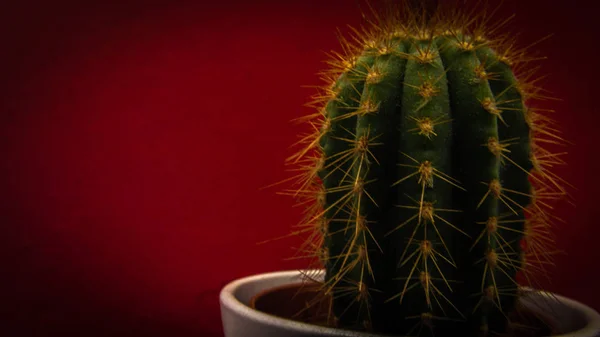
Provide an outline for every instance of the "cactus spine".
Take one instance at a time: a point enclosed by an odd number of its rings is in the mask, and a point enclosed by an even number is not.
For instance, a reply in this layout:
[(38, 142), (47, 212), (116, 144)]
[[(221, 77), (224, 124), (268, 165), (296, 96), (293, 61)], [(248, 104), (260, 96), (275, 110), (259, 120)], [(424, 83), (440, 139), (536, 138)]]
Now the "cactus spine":
[(484, 36), (486, 28), (459, 24), (473, 19), (454, 14), (451, 21), (435, 17), (424, 23), (417, 14), (409, 13), (405, 21), (393, 16), (356, 35), (357, 45), (341, 39), (346, 55), (337, 54), (331, 71), (327, 72), (328, 83), (316, 98), (318, 112), (310, 122), (315, 132), (303, 140), (307, 145), (289, 159), (295, 163), (307, 163), (296, 195), (307, 195), (315, 204), (306, 222), (320, 234), (310, 238), (326, 271), (323, 292), (332, 298), (331, 312), (332, 324), (343, 328), (410, 335), (425, 335), (440, 331), (468, 334), (506, 331), (510, 326), (509, 315), (519, 296), (517, 275), (529, 277), (528, 266), (544, 264), (548, 249), (537, 230), (546, 231), (550, 218), (541, 199), (566, 194), (559, 178), (547, 171), (548, 162), (558, 160), (538, 145), (547, 137), (561, 138), (549, 132), (548, 119), (526, 104), (530, 98), (541, 97), (531, 82), (515, 76), (518, 62), (527, 62), (522, 51), (513, 51), (508, 42)]

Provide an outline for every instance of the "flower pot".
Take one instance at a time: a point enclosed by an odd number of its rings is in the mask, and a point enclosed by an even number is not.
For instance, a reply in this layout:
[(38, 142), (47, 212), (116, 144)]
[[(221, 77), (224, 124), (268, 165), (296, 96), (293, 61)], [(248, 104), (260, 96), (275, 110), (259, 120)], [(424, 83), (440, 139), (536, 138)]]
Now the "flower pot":
[[(323, 277), (322, 271), (283, 271), (255, 275), (236, 280), (225, 286), (220, 292), (220, 301), (222, 321), (226, 337), (301, 337), (334, 336), (355, 337), (382, 336), (373, 334), (325, 327), (326, 319), (317, 306), (310, 312), (304, 312), (300, 315), (295, 315), (312, 296), (308, 286), (303, 293), (297, 286), (305, 280), (305, 274), (316, 275), (317, 279)], [(553, 332), (546, 334), (556, 337), (600, 337), (600, 314), (591, 308), (581, 303), (555, 294), (524, 288), (526, 294), (520, 301), (524, 308), (536, 313), (535, 317), (560, 317), (547, 322)], [(546, 306), (539, 306), (539, 301), (545, 299)]]

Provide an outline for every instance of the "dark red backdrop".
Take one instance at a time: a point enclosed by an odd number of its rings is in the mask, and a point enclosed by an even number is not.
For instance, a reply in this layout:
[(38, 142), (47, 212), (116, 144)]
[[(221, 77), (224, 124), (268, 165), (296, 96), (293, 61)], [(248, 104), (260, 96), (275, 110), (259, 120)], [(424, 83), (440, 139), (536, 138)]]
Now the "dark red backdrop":
[[(287, 121), (310, 111), (301, 105), (315, 92), (300, 85), (320, 83), (314, 74), (323, 67), (323, 50), (338, 49), (334, 28), (361, 22), (355, 1), (292, 1), (244, 3), (225, 0), (208, 5), (198, 1), (156, 1), (130, 0), (111, 3), (93, 0), (76, 2), (50, 1), (41, 4), (23, 1), (2, 5), (0, 69), (1, 139), (0, 322), (0, 329), (5, 336), (219, 336), (221, 332), (217, 293), (225, 281), (255, 273), (304, 266), (281, 259), (291, 255), (298, 240), (284, 240), (257, 247), (256, 242), (286, 233), (300, 217), (300, 209), (291, 208), (291, 200), (258, 188), (285, 177), (283, 162), (297, 130)], [(566, 135), (578, 146), (569, 150), (570, 167), (560, 172), (578, 186), (576, 209), (565, 205), (556, 212), (568, 221), (559, 231), (559, 246), (569, 254), (557, 259), (557, 271), (553, 289), (600, 309), (600, 297), (595, 276), (597, 265), (597, 169), (592, 152), (596, 148), (598, 93), (593, 90), (599, 75), (593, 35), (594, 13), (590, 8), (570, 6), (573, 2), (524, 1), (510, 0), (503, 6), (503, 12), (518, 14), (511, 27), (522, 32), (521, 42), (529, 43), (551, 32), (556, 35), (537, 48), (550, 59), (542, 64), (550, 76), (545, 85), (564, 101), (553, 104)]]

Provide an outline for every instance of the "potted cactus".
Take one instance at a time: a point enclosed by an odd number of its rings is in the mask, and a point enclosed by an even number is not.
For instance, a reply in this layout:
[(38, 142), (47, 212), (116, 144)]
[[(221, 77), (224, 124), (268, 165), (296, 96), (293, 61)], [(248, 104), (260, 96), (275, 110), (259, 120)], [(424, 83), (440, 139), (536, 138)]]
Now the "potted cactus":
[(599, 314), (585, 305), (541, 290), (534, 276), (545, 275), (544, 266), (552, 261), (547, 239), (553, 219), (547, 202), (567, 195), (567, 184), (549, 170), (559, 159), (543, 147), (544, 143), (561, 141), (543, 110), (535, 108), (531, 102), (543, 94), (529, 79), (529, 58), (523, 49), (515, 49), (511, 39), (494, 37), (500, 27), (488, 24), (486, 18), (432, 9), (430, 1), (420, 9), (409, 4), (396, 12), (388, 10), (350, 40), (341, 38), (344, 54), (338, 54), (324, 75), (327, 82), (314, 101), (318, 111), (307, 119), (315, 131), (300, 142), (302, 148), (288, 161), (302, 168), (293, 194), (309, 206), (304, 229), (295, 233), (310, 233), (303, 251), (310, 250), (320, 263), (319, 268), (252, 276), (229, 284), (220, 295), (226, 336), (359, 336), (382, 335), (407, 336), (482, 336), (501, 335), (528, 336), (562, 335), (590, 337), (600, 333)]

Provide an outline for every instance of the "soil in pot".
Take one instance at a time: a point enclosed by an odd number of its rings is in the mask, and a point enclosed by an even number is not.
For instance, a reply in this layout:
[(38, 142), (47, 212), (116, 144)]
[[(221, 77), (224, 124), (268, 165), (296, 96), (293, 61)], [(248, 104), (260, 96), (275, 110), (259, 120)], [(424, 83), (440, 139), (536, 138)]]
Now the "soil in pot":
[[(328, 323), (329, 304), (327, 299), (319, 296), (319, 288), (317, 284), (301, 283), (296, 283), (272, 288), (258, 294), (251, 299), (250, 306), (255, 309), (276, 316), (306, 323), (329, 327), (332, 325)], [(320, 299), (318, 302), (315, 301), (316, 297)]]
[[(258, 294), (251, 299), (250, 306), (254, 309), (279, 317), (305, 323), (328, 327), (334, 327), (331, 321), (328, 317), (330, 299), (319, 295), (319, 283), (296, 283), (272, 288)], [(517, 326), (521, 326), (524, 328), (518, 328), (511, 334), (505, 336), (518, 337), (542, 337), (555, 335), (559, 333), (553, 328), (552, 320), (548, 317), (540, 317), (540, 315), (520, 305), (519, 309), (511, 314), (511, 320)], [(314, 299), (319, 299), (318, 302)]]

